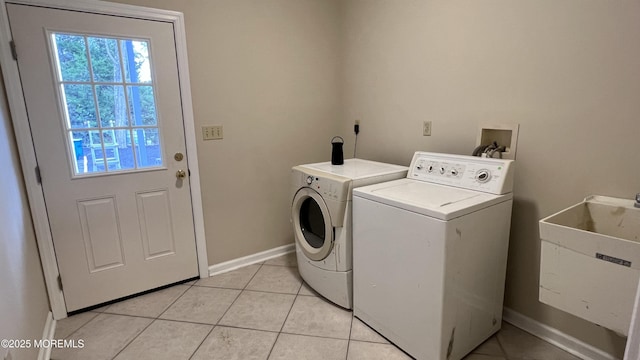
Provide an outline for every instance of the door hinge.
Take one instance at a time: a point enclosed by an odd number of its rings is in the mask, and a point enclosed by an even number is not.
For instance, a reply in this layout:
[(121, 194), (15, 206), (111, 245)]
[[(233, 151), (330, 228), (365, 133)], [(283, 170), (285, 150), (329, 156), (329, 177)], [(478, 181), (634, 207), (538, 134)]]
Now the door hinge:
[(41, 173), (38, 165), (37, 167), (36, 165), (35, 169), (35, 173), (36, 179), (38, 184), (42, 184), (42, 180)]
[(10, 46), (12, 54), (13, 59), (17, 61), (18, 59), (16, 47), (15, 43), (12, 39), (10, 42)]
[(57, 280), (58, 286), (61, 292), (62, 290), (63, 292), (63, 286), (61, 276), (62, 275), (58, 275)]

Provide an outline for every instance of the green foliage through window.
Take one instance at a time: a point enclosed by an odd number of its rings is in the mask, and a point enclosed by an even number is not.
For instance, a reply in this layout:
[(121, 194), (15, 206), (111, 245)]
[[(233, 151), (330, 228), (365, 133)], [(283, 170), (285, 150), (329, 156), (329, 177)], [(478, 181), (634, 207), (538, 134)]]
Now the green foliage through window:
[[(91, 170), (88, 165), (75, 162), (75, 174), (94, 171), (109, 171), (162, 165), (158, 124), (148, 42), (143, 40), (138, 40), (59, 33), (52, 34), (53, 45), (58, 67), (58, 78), (66, 116), (66, 127), (76, 160), (87, 162), (89, 157), (93, 165)], [(112, 158), (105, 154), (107, 145), (116, 148), (117, 154)]]

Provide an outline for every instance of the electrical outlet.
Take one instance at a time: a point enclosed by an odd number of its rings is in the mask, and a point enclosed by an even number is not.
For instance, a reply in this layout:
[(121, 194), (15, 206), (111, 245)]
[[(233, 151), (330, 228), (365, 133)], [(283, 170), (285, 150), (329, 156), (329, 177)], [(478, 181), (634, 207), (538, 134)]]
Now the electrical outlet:
[(203, 126), (202, 129), (203, 140), (216, 140), (223, 139), (223, 129), (222, 125), (218, 125), (214, 126)]
[(424, 121), (423, 124), (423, 136), (431, 136), (432, 122), (430, 121)]

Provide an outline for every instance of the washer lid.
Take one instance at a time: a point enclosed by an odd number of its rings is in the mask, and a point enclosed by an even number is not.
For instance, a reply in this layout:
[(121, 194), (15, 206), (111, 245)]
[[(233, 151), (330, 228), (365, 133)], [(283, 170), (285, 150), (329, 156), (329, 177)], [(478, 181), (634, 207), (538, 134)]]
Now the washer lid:
[(512, 194), (497, 195), (474, 191), (409, 179), (402, 179), (358, 188), (353, 190), (353, 196), (367, 199), (418, 213), (443, 220), (453, 219), (512, 198)]

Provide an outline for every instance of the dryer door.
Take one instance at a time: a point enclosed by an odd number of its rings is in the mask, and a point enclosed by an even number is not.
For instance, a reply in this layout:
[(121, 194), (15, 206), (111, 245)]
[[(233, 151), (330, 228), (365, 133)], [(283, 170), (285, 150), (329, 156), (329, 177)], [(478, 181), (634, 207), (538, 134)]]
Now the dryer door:
[(301, 188), (295, 195), (292, 206), (292, 214), (296, 243), (305, 255), (311, 260), (319, 261), (324, 259), (331, 252), (333, 244), (334, 236), (331, 220), (328, 208), (320, 194), (310, 188)]

